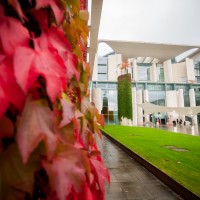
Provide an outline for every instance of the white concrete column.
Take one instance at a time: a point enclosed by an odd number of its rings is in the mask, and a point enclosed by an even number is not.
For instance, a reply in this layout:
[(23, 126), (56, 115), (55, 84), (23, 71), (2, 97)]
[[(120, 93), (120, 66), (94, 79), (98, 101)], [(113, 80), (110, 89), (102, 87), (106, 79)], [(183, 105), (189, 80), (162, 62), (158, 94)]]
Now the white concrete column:
[(173, 83), (174, 81), (172, 67), (171, 60), (168, 60), (163, 63), (164, 69), (164, 78), (166, 83)]
[[(189, 92), (190, 106), (192, 107), (196, 106), (196, 101), (194, 89), (190, 89)], [(192, 117), (191, 115), (192, 119), (193, 124), (197, 124), (197, 115), (193, 116)]]
[(136, 59), (132, 59), (134, 60), (132, 61), (133, 63), (133, 67), (132, 65), (133, 69), (133, 81), (138, 81), (138, 68), (137, 64)]
[[(139, 126), (143, 126), (143, 109), (141, 107), (137, 106), (137, 123)], [(136, 94), (137, 92), (137, 104), (142, 104), (142, 90), (137, 90)]]
[[(184, 96), (183, 89), (179, 89), (177, 93), (177, 106), (180, 107), (184, 107)], [(179, 115), (179, 119), (182, 119), (182, 121), (185, 121), (185, 115)]]
[(99, 113), (101, 113), (101, 107), (102, 109), (101, 102), (101, 88), (95, 88), (93, 89), (92, 90), (92, 101), (95, 105), (98, 110)]
[(195, 75), (194, 67), (194, 63), (193, 59), (186, 58), (186, 69), (187, 75), (188, 83), (195, 83), (196, 82)]
[(150, 81), (153, 82), (157, 82), (157, 74), (156, 67), (156, 63), (153, 63), (150, 68)]
[(177, 94), (176, 90), (172, 90), (170, 91), (166, 91), (166, 102), (168, 107), (177, 107)]
[(117, 81), (118, 75), (118, 70), (119, 66), (122, 62), (122, 55), (120, 54), (114, 54), (116, 55), (112, 55), (108, 56), (108, 81)]
[(133, 116), (132, 121), (134, 126), (137, 126), (137, 96), (136, 87), (133, 87), (132, 90), (132, 118)]
[[(172, 90), (170, 91), (166, 91), (166, 103), (167, 107), (177, 107), (177, 92), (176, 90)], [(175, 112), (168, 112), (169, 121), (172, 122), (172, 121), (177, 119), (178, 118), (178, 114)]]
[[(146, 88), (144, 91), (144, 102), (149, 102), (149, 92)], [(145, 117), (145, 122), (149, 122), (150, 120), (149, 114), (146, 114)]]
[(97, 54), (95, 54), (94, 67), (93, 66), (92, 77), (93, 82), (94, 80), (98, 80), (98, 58)]

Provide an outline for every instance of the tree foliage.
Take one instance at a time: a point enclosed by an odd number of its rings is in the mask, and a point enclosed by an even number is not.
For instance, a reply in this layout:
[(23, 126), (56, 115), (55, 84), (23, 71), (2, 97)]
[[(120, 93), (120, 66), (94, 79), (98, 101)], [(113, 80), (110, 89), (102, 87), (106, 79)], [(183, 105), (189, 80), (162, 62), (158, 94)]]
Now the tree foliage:
[(90, 68), (84, 59), (84, 53), (86, 46), (88, 34), (87, 19), (89, 14), (84, 10), (80, 10), (80, 4), (78, 0), (1, 0), (0, 5), (0, 199), (8, 200), (17, 199), (47, 199), (51, 200), (92, 199), (104, 199), (104, 182), (109, 179), (109, 174), (104, 165), (95, 141), (95, 134), (101, 136), (98, 125), (104, 123), (103, 118), (89, 101), (88, 84)]

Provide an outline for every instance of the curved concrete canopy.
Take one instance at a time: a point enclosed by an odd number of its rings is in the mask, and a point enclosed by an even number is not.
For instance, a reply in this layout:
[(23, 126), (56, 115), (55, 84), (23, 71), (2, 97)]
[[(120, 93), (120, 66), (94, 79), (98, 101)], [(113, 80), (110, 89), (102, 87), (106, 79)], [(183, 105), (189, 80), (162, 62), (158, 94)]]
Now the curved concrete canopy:
[(199, 46), (186, 45), (166, 44), (147, 43), (141, 42), (125, 41), (105, 40), (99, 40), (99, 43), (104, 42), (108, 44), (117, 54), (122, 54), (123, 61), (129, 58), (148, 57), (150, 57), (158, 59), (160, 63), (172, 58), (174, 58), (184, 52), (191, 49), (195, 48), (199, 48)]

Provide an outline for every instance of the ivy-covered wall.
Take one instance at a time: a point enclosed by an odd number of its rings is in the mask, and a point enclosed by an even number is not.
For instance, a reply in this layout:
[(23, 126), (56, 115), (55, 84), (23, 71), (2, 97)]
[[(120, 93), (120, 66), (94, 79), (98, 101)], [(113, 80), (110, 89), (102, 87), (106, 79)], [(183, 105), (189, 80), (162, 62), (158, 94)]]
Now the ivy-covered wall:
[(118, 117), (119, 121), (121, 121), (121, 117), (125, 118), (125, 117), (132, 120), (132, 97), (131, 80), (131, 74), (125, 74), (118, 77)]

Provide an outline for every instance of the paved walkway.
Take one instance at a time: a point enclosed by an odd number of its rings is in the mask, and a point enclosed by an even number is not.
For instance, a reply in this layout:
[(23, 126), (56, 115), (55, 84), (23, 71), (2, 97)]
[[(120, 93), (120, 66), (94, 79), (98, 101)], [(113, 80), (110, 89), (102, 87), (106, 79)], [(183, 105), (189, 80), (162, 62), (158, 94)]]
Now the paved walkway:
[(110, 141), (103, 135), (103, 143), (99, 144), (105, 164), (109, 169), (111, 177), (111, 181), (110, 185), (106, 185), (106, 200), (175, 200), (182, 199), (177, 195), (170, 189), (149, 172), (145, 168), (139, 164), (117, 146)]
[(185, 134), (187, 134), (195, 136), (200, 136), (200, 127), (197, 125), (179, 125), (179, 124), (175, 126), (171, 125), (161, 125), (160, 127), (156, 127), (164, 130), (167, 130), (173, 132), (177, 132)]

